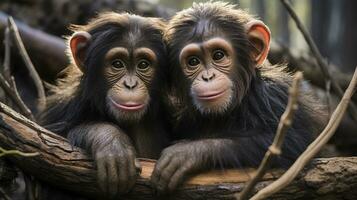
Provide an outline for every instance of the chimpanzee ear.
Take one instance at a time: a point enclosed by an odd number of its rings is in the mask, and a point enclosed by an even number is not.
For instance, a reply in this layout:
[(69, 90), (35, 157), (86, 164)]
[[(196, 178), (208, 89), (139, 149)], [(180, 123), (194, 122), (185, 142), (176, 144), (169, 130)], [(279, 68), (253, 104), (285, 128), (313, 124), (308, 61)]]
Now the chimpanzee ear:
[(263, 63), (267, 57), (269, 51), (270, 45), (270, 31), (269, 29), (262, 21), (258, 20), (252, 20), (247, 23), (245, 28), (247, 32), (249, 41), (251, 42), (254, 48), (254, 50), (252, 56), (256, 62), (256, 66), (263, 64)]
[(82, 72), (84, 72), (84, 62), (86, 50), (90, 41), (91, 37), (91, 36), (88, 32), (82, 31), (81, 31), (73, 34), (70, 39), (69, 44), (72, 56), (76, 65), (77, 65)]

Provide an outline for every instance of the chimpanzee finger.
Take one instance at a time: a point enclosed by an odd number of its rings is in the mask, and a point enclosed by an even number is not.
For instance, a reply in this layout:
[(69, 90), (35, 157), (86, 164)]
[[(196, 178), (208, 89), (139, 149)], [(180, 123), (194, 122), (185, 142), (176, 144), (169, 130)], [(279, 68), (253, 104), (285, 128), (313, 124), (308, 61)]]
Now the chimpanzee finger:
[(107, 179), (108, 194), (111, 199), (115, 198), (118, 193), (118, 170), (116, 161), (114, 157), (112, 157), (107, 160), (107, 166), (106, 164), (108, 178)]
[(128, 190), (131, 190), (134, 185), (136, 181), (137, 176), (137, 174), (138, 176), (137, 171), (135, 163), (135, 155), (130, 153), (128, 155), (128, 161), (127, 159), (128, 165)]
[(117, 158), (117, 162), (119, 166), (119, 178), (118, 176), (119, 184), (119, 192), (122, 194), (126, 192), (127, 190), (128, 184), (127, 186), (128, 178), (128, 163), (126, 157), (126, 156), (122, 155), (124, 156), (120, 156)]
[(105, 164), (105, 159), (103, 158), (98, 158), (100, 159), (96, 159), (97, 169), (97, 175), (98, 183), (99, 187), (103, 193), (107, 193), (107, 181), (106, 183), (107, 176), (107, 172)]
[(162, 155), (156, 163), (156, 164), (152, 173), (150, 180), (152, 185), (156, 187), (160, 179), (161, 173), (163, 168), (167, 166), (170, 162), (171, 160), (171, 156)]
[(167, 166), (162, 169), (159, 181), (158, 181), (156, 186), (158, 191), (158, 192), (162, 194), (167, 192), (168, 183), (172, 177), (180, 167), (181, 163), (182, 164), (180, 159), (171, 159), (171, 161)]
[(169, 181), (167, 188), (169, 192), (171, 192), (177, 188), (177, 186), (183, 182), (187, 175), (187, 173), (189, 173), (192, 168), (190, 164), (186, 164), (186, 165), (179, 167), (179, 168), (172, 176)]

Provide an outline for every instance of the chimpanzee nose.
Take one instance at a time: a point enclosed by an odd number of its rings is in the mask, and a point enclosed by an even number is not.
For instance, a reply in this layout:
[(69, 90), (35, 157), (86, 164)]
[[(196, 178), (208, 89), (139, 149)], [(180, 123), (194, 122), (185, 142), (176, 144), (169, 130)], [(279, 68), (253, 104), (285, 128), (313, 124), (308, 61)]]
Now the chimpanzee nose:
[(202, 74), (202, 79), (207, 82), (208, 82), (214, 79), (215, 77), (215, 73), (209, 70), (205, 70)]
[(138, 84), (138, 81), (137, 80), (130, 77), (131, 78), (126, 78), (124, 81), (124, 85), (127, 89), (131, 89), (130, 90), (135, 88)]

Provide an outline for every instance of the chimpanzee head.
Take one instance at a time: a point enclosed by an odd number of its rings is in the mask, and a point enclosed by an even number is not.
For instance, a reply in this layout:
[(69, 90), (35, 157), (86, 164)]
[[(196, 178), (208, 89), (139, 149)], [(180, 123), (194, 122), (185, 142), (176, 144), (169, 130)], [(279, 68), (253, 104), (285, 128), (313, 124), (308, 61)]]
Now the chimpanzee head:
[(105, 13), (92, 20), (86, 25), (73, 27), (74, 33), (69, 39), (69, 53), (73, 59), (73, 63), (84, 73), (80, 85), (82, 91), (84, 101), (89, 103), (92, 109), (96, 109), (106, 112), (117, 120), (130, 120), (139, 121), (148, 109), (154, 90), (155, 83), (159, 78), (160, 68), (165, 67), (164, 60), (166, 55), (165, 46), (162, 36), (165, 24), (159, 19), (153, 18), (145, 18), (137, 15), (110, 13)]
[(183, 102), (191, 102), (194, 107), (202, 114), (217, 114), (224, 113), (237, 107), (244, 97), (249, 89), (252, 79), (255, 75), (256, 68), (264, 62), (267, 56), (269, 50), (270, 36), (270, 32), (267, 26), (262, 22), (255, 19), (243, 11), (235, 8), (227, 3), (217, 2), (203, 3), (195, 4), (190, 8), (177, 13), (169, 22), (165, 35), (165, 39), (167, 42), (172, 65), (173, 83), (179, 97), (184, 98)]

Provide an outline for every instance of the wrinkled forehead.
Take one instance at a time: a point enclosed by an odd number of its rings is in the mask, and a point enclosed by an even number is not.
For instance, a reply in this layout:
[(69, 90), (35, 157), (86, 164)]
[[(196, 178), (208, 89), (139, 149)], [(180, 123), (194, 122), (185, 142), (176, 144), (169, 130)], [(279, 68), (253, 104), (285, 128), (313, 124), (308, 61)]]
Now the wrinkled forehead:
[(173, 33), (172, 37), (171, 46), (182, 48), (187, 45), (193, 43), (197, 44), (201, 44), (206, 42), (214, 38), (227, 38), (226, 35), (220, 26), (219, 26), (213, 21), (209, 19), (199, 19), (201, 20), (184, 23), (185, 25), (174, 29), (176, 32)]
[(149, 35), (148, 32), (144, 30), (139, 27), (128, 26), (128, 27), (112, 26), (102, 30), (103, 31), (93, 33), (93, 50), (97, 49), (103, 51), (108, 51), (113, 48), (120, 47), (124, 48), (131, 52), (136, 49), (144, 47), (149, 48), (153, 47), (154, 44), (162, 41), (157, 41), (157, 37), (153, 35)]

